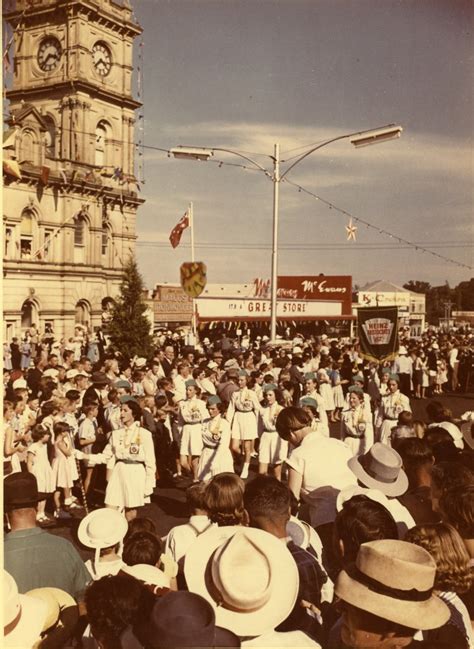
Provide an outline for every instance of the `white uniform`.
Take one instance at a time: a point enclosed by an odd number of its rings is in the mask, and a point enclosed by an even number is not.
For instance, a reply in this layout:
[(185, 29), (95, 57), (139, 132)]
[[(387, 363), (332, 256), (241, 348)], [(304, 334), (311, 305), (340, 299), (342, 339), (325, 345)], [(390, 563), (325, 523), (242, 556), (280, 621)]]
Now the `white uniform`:
[(279, 435), (276, 429), (276, 418), (283, 408), (277, 402), (260, 410), (261, 420), (263, 428), (263, 432), (260, 439), (259, 454), (259, 461), (264, 464), (277, 465), (285, 461), (288, 455), (288, 442), (282, 439)]
[(220, 414), (213, 418), (209, 418), (202, 424), (201, 429), (202, 441), (203, 447), (199, 462), (198, 471), (198, 476), (200, 480), (205, 481), (209, 480), (216, 475), (223, 472), (234, 472), (233, 458), (230, 449), (230, 444), (231, 434), (229, 422)]
[(95, 463), (106, 463), (114, 456), (115, 462), (110, 479), (107, 486), (105, 498), (106, 505), (122, 508), (136, 508), (150, 501), (150, 497), (156, 484), (156, 464), (153, 440), (150, 432), (139, 426), (139, 422), (135, 422), (129, 427), (113, 431), (109, 442), (102, 453), (89, 455), (89, 466)]
[(350, 448), (353, 455), (361, 455), (366, 453), (374, 443), (374, 432), (371, 417), (367, 419), (367, 413), (364, 404), (360, 404), (354, 409), (351, 408), (343, 410), (341, 414), (341, 433), (340, 438)]
[(321, 423), (327, 426), (329, 432), (329, 425), (328, 418), (325, 406), (324, 400), (320, 394), (316, 390), (312, 392), (301, 396), (307, 396), (312, 398), (316, 400), (318, 408), (319, 419)]
[(335, 406), (334, 400), (334, 396), (331, 383), (329, 376), (325, 370), (319, 370), (317, 374), (317, 378), (319, 383), (319, 393), (323, 400), (324, 404), (324, 408), (326, 411), (330, 411), (334, 410)]
[(231, 425), (231, 435), (233, 439), (247, 440), (251, 440), (258, 437), (257, 420), (260, 410), (260, 404), (254, 391), (246, 387), (237, 391), (232, 394), (226, 417)]
[(205, 402), (194, 396), (192, 399), (183, 400), (179, 402), (178, 425), (182, 430), (180, 448), (180, 454), (185, 455), (200, 456), (203, 446), (201, 431), (202, 422), (209, 417)]
[(393, 394), (389, 393), (382, 397), (381, 404), (379, 409), (376, 427), (379, 434), (379, 440), (383, 443), (387, 443), (391, 435), (391, 430), (398, 424), (398, 417), (401, 412), (406, 411), (411, 412), (410, 399), (398, 390)]

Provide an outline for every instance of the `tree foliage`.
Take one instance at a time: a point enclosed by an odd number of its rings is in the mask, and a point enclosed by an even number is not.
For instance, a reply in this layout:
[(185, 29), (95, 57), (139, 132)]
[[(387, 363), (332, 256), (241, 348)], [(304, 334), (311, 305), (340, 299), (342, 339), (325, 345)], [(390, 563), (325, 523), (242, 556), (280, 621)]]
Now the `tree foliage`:
[(136, 355), (146, 357), (150, 355), (152, 348), (152, 337), (150, 331), (150, 322), (145, 314), (147, 307), (144, 298), (145, 287), (135, 259), (132, 256), (124, 267), (120, 293), (115, 302), (112, 318), (107, 328), (110, 341), (109, 351), (118, 352), (123, 359), (128, 361)]
[(426, 303), (427, 321), (431, 324), (438, 324), (440, 318), (444, 318), (447, 311), (447, 305), (449, 305), (450, 311), (474, 311), (474, 278), (459, 283), (455, 288), (451, 288), (447, 280), (444, 285), (433, 287), (427, 282), (416, 280), (411, 280), (404, 285), (409, 291), (426, 294)]

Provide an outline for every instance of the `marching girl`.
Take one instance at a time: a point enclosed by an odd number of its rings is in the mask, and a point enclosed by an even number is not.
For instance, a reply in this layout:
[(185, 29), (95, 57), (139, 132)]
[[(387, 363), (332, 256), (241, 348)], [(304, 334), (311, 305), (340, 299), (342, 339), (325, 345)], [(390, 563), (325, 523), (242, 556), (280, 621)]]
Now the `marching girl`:
[(321, 437), (330, 437), (329, 425), (320, 420), (319, 416), (318, 403), (313, 397), (305, 396), (299, 400), (299, 405), (309, 416), (311, 420), (311, 430), (318, 433)]
[(340, 420), (341, 413), (346, 405), (343, 392), (340, 373), (339, 369), (339, 365), (336, 361), (332, 366), (332, 370), (329, 374), (331, 381), (334, 401), (335, 411), (335, 419)]
[(203, 449), (199, 459), (198, 472), (198, 478), (202, 481), (207, 481), (219, 473), (229, 472), (233, 472), (233, 458), (230, 449), (231, 434), (229, 422), (222, 416), (225, 410), (224, 405), (219, 397), (215, 395), (211, 395), (208, 399), (207, 403), (207, 407), (210, 417), (203, 422), (201, 429)]
[(319, 392), (324, 402), (324, 408), (326, 411), (329, 421), (333, 423), (337, 420), (334, 417), (334, 412), (335, 406), (333, 392), (330, 378), (325, 368), (320, 368), (316, 374), (319, 387)]
[(39, 424), (34, 427), (31, 433), (31, 437), (34, 442), (28, 447), (27, 456), (27, 470), (36, 477), (38, 488), (38, 495), (39, 499), (37, 509), (37, 514), (36, 518), (39, 523), (50, 523), (51, 519), (45, 514), (46, 498), (55, 491), (55, 485), (53, 471), (48, 456), (48, 442), (51, 435), (48, 429)]
[(76, 449), (75, 454), (78, 459), (88, 459), (88, 466), (98, 463), (106, 465), (113, 456), (115, 461), (105, 495), (105, 506), (125, 511), (125, 517), (130, 520), (136, 517), (136, 509), (149, 502), (156, 482), (156, 464), (153, 441), (151, 433), (140, 425), (142, 415), (142, 411), (139, 405), (131, 396), (127, 401), (123, 402), (121, 408), (122, 428), (112, 431), (110, 439), (102, 453), (94, 454), (86, 454)]
[(205, 402), (198, 398), (198, 386), (195, 380), (190, 379), (185, 382), (186, 395), (186, 399), (178, 402), (178, 427), (182, 428), (180, 448), (180, 461), (182, 468), (192, 472), (194, 481), (198, 482), (198, 475), (199, 459), (202, 452), (203, 442), (201, 432), (201, 427), (202, 423), (208, 416)]
[(258, 430), (257, 423), (260, 410), (260, 404), (256, 393), (247, 386), (248, 375), (245, 370), (240, 370), (238, 380), (239, 390), (232, 393), (230, 403), (227, 412), (227, 419), (231, 425), (231, 449), (235, 456), (239, 454), (243, 445), (244, 458), (244, 462), (241, 474), (241, 479), (246, 479), (248, 475), (252, 450), (253, 442), (258, 436)]
[(383, 396), (378, 414), (376, 425), (376, 430), (379, 435), (380, 442), (390, 444), (391, 429), (397, 426), (399, 414), (403, 411), (411, 411), (410, 401), (408, 397), (400, 392), (399, 387), (399, 377), (395, 374), (391, 374), (388, 383), (388, 388), (389, 392)]
[(69, 425), (65, 422), (57, 422), (53, 424), (54, 438), (54, 458), (52, 464), (52, 468), (55, 491), (54, 490), (55, 518), (70, 518), (69, 514), (61, 510), (61, 502), (60, 495), (62, 489), (64, 496), (64, 505), (68, 508), (74, 508), (79, 506), (74, 503), (72, 496), (72, 488), (75, 480), (78, 479), (78, 474), (74, 454), (74, 448), (70, 438)]
[(341, 433), (340, 438), (351, 449), (353, 456), (365, 454), (374, 443), (374, 432), (371, 417), (367, 418), (367, 411), (364, 402), (364, 394), (362, 388), (357, 386), (351, 386), (348, 391), (349, 403), (349, 407), (342, 411), (341, 426)]
[(269, 464), (272, 467), (274, 476), (281, 481), (282, 464), (286, 459), (288, 455), (288, 443), (279, 436), (276, 430), (276, 419), (278, 415), (283, 408), (282, 401), (283, 403), (282, 395), (275, 384), (267, 384), (263, 386), (264, 396), (264, 401), (260, 413), (264, 432), (262, 434), (260, 440), (258, 473), (264, 475), (268, 473)]

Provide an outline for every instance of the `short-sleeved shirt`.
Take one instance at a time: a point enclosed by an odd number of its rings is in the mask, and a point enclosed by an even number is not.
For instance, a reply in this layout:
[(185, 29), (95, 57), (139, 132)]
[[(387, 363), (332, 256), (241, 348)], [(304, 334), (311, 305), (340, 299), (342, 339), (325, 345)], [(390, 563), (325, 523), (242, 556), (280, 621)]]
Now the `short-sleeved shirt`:
[(84, 563), (73, 545), (67, 540), (50, 534), (38, 527), (9, 532), (4, 539), (4, 568), (14, 577), (20, 593), (25, 593), (32, 589), (46, 587), (54, 587), (65, 591), (76, 599), (80, 598), (91, 578)]

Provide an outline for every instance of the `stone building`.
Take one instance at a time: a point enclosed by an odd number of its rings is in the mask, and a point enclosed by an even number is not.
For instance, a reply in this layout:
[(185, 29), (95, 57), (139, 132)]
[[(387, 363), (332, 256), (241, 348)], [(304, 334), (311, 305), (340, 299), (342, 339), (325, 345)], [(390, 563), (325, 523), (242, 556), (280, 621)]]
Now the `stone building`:
[(124, 262), (135, 250), (137, 208), (142, 204), (135, 174), (135, 153), (134, 136), (136, 113), (141, 104), (132, 96), (133, 42), (142, 32), (127, 1), (97, 0), (17, 0), (9, 7), (4, 5), (4, 17), (13, 32), (11, 55), (13, 65), (12, 82), (7, 92), (9, 111), (3, 145), (3, 285), (4, 335), (7, 341), (34, 323), (43, 331), (47, 322), (51, 323), (57, 337), (72, 336), (76, 323), (92, 328), (101, 324), (102, 315), (117, 294)]

